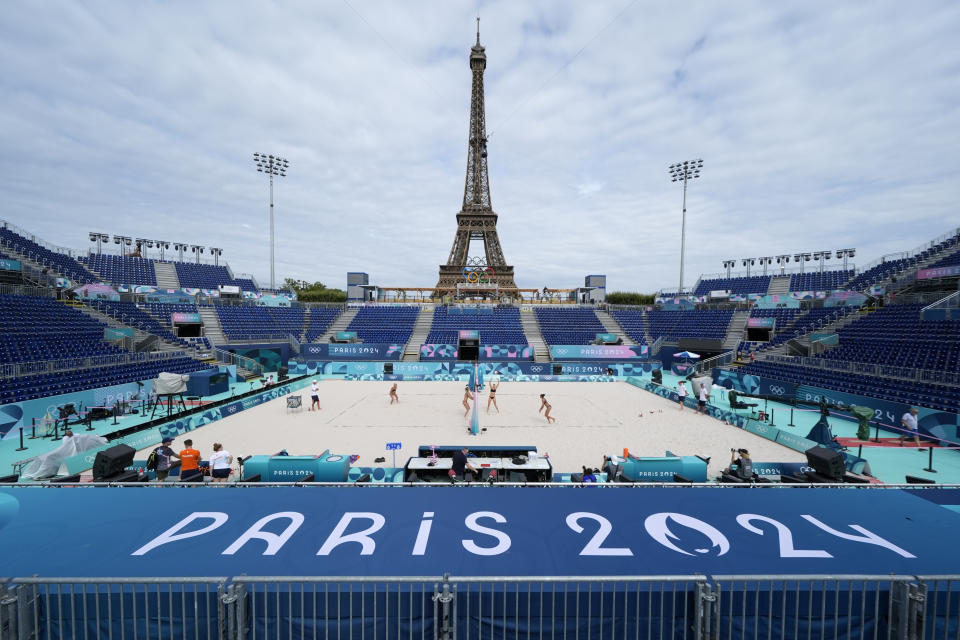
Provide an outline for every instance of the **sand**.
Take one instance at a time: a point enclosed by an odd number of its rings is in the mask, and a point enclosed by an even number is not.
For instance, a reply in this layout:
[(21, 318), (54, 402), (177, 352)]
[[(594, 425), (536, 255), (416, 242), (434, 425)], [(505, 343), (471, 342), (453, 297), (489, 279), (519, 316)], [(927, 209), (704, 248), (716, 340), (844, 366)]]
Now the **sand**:
[[(402, 466), (420, 445), (533, 445), (542, 454), (547, 453), (556, 471), (579, 472), (582, 465), (599, 467), (604, 455), (620, 454), (626, 446), (634, 456), (662, 456), (668, 450), (678, 455), (698, 455), (711, 458), (707, 477), (714, 478), (729, 462), (731, 447), (749, 449), (755, 462), (804, 462), (805, 455), (687, 408), (680, 412), (677, 404), (623, 382), (592, 383), (586, 382), (503, 383), (496, 394), (501, 412), (487, 415), (487, 392), (480, 394), (480, 427), (487, 429), (478, 436), (469, 435), (461, 401), (464, 389), (462, 382), (398, 382), (399, 404), (389, 405), (388, 392), (392, 382), (327, 380), (321, 383), (321, 411), (308, 412), (309, 389), (298, 392), (304, 399), (304, 410), (289, 413), (283, 397), (198, 429), (175, 440), (174, 449), (183, 448), (183, 438), (190, 437), (206, 459), (217, 441), (235, 456), (273, 454), (285, 448), (291, 455), (316, 455), (327, 449), (334, 453), (359, 455), (358, 466), (392, 466), (392, 453), (385, 450), (386, 442), (401, 442), (403, 448), (397, 452), (397, 466)], [(546, 393), (558, 422), (549, 425), (538, 411), (541, 393)], [(136, 457), (145, 458), (150, 450), (141, 450)], [(386, 463), (373, 463), (376, 457), (386, 457)]]

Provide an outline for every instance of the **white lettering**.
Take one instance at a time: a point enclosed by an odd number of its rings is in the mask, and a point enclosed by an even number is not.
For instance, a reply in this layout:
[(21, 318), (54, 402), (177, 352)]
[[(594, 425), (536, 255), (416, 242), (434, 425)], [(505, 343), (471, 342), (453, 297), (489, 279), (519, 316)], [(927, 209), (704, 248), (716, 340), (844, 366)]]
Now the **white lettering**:
[[(228, 520), (228, 514), (221, 512), (194, 512), (131, 554), (135, 556), (144, 555), (155, 548), (168, 543), (193, 537), (203, 535), (223, 525)], [(213, 522), (198, 530), (184, 533), (177, 533), (195, 520), (203, 518), (213, 519)]]
[(602, 545), (612, 530), (612, 525), (605, 517), (589, 512), (576, 512), (566, 516), (566, 523), (568, 527), (578, 534), (583, 532), (584, 528), (579, 523), (579, 519), (590, 519), (598, 523), (599, 527), (597, 531), (580, 551), (579, 555), (596, 556), (633, 556), (632, 551), (628, 548), (603, 548)]
[(499, 555), (507, 551), (511, 545), (511, 540), (506, 533), (476, 524), (480, 518), (490, 518), (499, 523), (507, 523), (506, 518), (498, 513), (490, 511), (473, 512), (465, 518), (465, 524), (470, 530), (496, 538), (499, 542), (493, 547), (480, 547), (472, 540), (461, 539), (462, 545), (467, 551), (476, 555), (487, 556)]
[[(245, 532), (222, 553), (222, 555), (233, 555), (251, 539), (258, 539), (263, 540), (268, 544), (262, 555), (275, 555), (303, 523), (304, 517), (301, 513), (289, 511), (275, 513), (264, 517), (259, 520)], [(262, 529), (267, 523), (280, 518), (284, 518), (290, 521), (282, 533), (277, 534)]]
[(863, 534), (859, 536), (842, 532), (834, 529), (823, 523), (813, 516), (802, 514), (802, 517), (824, 531), (840, 538), (856, 542), (880, 546), (894, 552), (903, 557), (908, 558), (915, 558), (916, 556), (856, 524), (848, 525), (848, 527)]
[(432, 525), (432, 519), (435, 512), (423, 512), (423, 519), (420, 525), (413, 550), (411, 555), (424, 555), (425, 553)]
[[(729, 541), (721, 532), (711, 525), (703, 521), (684, 514), (668, 512), (663, 512), (650, 515), (644, 520), (644, 526), (648, 534), (657, 542), (670, 549), (686, 555), (695, 555), (676, 546), (672, 541), (680, 539), (669, 528), (669, 521), (673, 521), (680, 525), (694, 530), (708, 537), (712, 544), (712, 548), (718, 548), (717, 556), (721, 556), (727, 553), (730, 548)], [(703, 548), (694, 549), (699, 553), (707, 553), (711, 549)]]
[(751, 523), (755, 521), (769, 523), (776, 528), (778, 535), (780, 558), (791, 558), (812, 557), (825, 558), (833, 556), (824, 550), (804, 550), (794, 548), (792, 533), (785, 525), (774, 519), (764, 516), (746, 513), (738, 515), (736, 519), (741, 526), (751, 532), (763, 536), (763, 531)]
[[(372, 555), (376, 545), (370, 535), (380, 530), (385, 525), (385, 518), (381, 514), (370, 512), (346, 512), (318, 551), (316, 555), (329, 555), (334, 548), (341, 544), (354, 541), (362, 546), (361, 555)], [(364, 518), (372, 521), (371, 525), (362, 531), (346, 535), (343, 534), (354, 518)]]

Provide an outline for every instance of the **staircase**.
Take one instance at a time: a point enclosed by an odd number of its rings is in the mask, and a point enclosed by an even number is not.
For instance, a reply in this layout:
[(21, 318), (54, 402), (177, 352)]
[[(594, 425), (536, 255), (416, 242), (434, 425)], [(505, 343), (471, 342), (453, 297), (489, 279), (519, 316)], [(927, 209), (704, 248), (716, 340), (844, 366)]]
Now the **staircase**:
[(409, 340), (404, 348), (403, 361), (419, 361), (419, 354), (420, 346), (425, 343), (433, 324), (434, 314), (434, 306), (430, 305), (422, 305)]
[(99, 310), (76, 301), (67, 305), (98, 321), (116, 329), (132, 329), (134, 332), (134, 343), (137, 344), (149, 339), (155, 339), (156, 350), (165, 352), (180, 351), (185, 351), (190, 353), (190, 349), (182, 345), (171, 343), (153, 334), (124, 323), (104, 313)]
[(820, 333), (835, 333), (840, 329), (874, 311), (874, 309), (863, 307), (856, 311), (850, 312), (834, 321), (821, 327), (814, 327), (810, 328), (804, 333), (794, 339), (762, 352), (774, 355), (791, 355), (788, 344), (795, 341), (805, 349), (809, 349), (811, 333), (815, 332)]
[(729, 324), (726, 336), (722, 344), (722, 351), (726, 352), (735, 349), (743, 337), (749, 316), (749, 311), (735, 311)]
[(549, 349), (544, 340), (535, 313), (531, 310), (526, 310), (522, 309), (520, 315), (522, 328), (528, 343), (533, 350), (535, 362), (550, 362), (551, 360)]
[(198, 306), (198, 310), (203, 322), (204, 337), (206, 337), (215, 348), (228, 342), (228, 340), (223, 332), (216, 309), (210, 306)]
[(301, 344), (305, 342), (307, 330), (309, 326), (311, 318), (311, 307), (307, 307), (304, 314), (304, 320), (303, 324), (297, 338)]
[(780, 276), (773, 276), (770, 281), (766, 295), (785, 295), (789, 293), (791, 277), (788, 275), (782, 275)]
[[(653, 345), (654, 341), (650, 332), (649, 319), (646, 309), (642, 313), (644, 335), (647, 345)], [(651, 349), (651, 356), (654, 355), (652, 347)]]
[(637, 344), (626, 332), (616, 319), (605, 310), (595, 309), (594, 311), (596, 316), (604, 327), (607, 333), (611, 333), (615, 334), (622, 339), (622, 344), (631, 346)]
[(175, 266), (172, 262), (165, 262), (155, 261), (154, 266), (157, 285), (159, 289), (179, 289), (180, 285)]
[(348, 307), (333, 321), (326, 331), (318, 340), (318, 342), (326, 343), (329, 342), (331, 337), (336, 335), (337, 331), (345, 331), (360, 309), (357, 307), (352, 308)]

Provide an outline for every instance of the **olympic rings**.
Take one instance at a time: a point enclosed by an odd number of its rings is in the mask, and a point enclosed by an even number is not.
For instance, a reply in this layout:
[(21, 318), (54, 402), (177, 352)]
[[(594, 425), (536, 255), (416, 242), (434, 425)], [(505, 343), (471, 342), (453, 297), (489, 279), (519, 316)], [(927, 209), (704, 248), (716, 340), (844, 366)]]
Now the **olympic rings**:
[(490, 283), (495, 275), (495, 271), (492, 267), (484, 266), (465, 266), (462, 270), (462, 275), (468, 283), (475, 284), (485, 284)]

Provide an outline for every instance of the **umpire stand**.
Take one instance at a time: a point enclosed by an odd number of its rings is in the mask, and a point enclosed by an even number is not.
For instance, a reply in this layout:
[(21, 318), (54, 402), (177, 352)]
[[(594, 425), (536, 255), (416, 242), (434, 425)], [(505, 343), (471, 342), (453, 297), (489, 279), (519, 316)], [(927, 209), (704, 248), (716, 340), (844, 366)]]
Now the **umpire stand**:
[(478, 367), (480, 339), (479, 330), (460, 330), (458, 338), (458, 360), (473, 363), (473, 370), (470, 376), (469, 384), (473, 393), (473, 408), (469, 432), (474, 435), (479, 435), (480, 431), (478, 413), (478, 390), (483, 384), (482, 377)]

